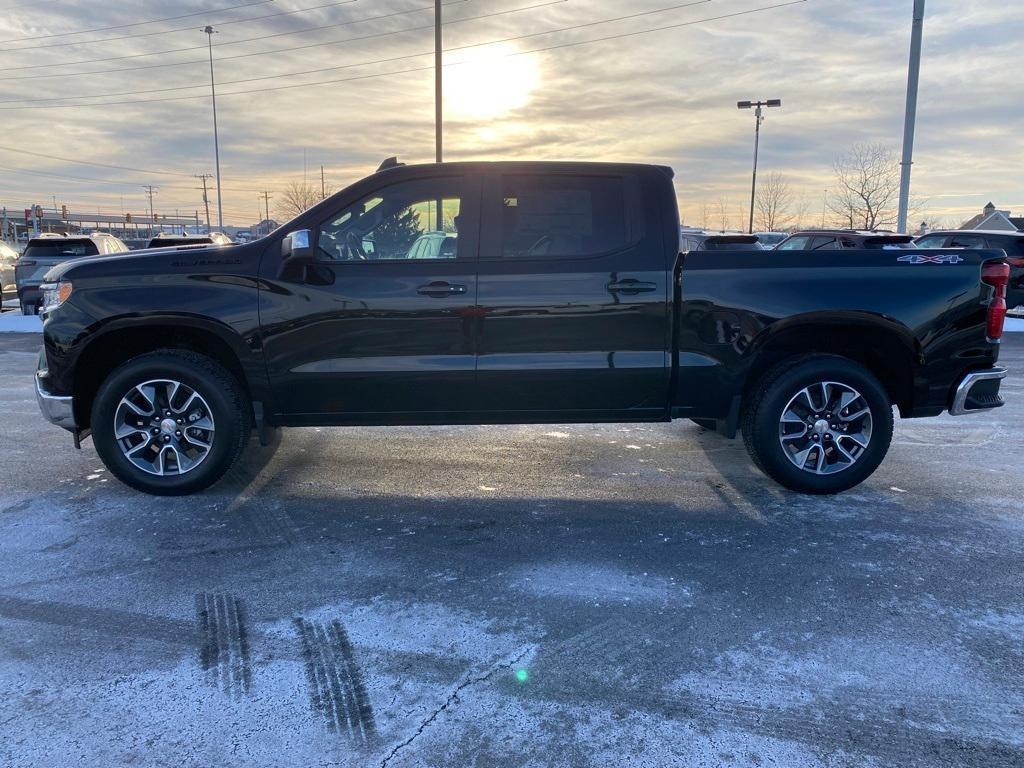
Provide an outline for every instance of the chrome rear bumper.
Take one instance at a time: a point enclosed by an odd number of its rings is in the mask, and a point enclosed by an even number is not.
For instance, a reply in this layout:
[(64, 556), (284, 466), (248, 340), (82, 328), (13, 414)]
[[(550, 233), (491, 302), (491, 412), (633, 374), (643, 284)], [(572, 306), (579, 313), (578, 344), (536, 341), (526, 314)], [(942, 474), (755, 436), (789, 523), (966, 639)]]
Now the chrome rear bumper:
[[(955, 416), (968, 414), (1000, 407), (1004, 404), (1002, 399), (999, 395), (999, 382), (1007, 376), (1008, 371), (1004, 368), (998, 367), (989, 369), (971, 372), (963, 378), (957, 388), (950, 408), (948, 413)], [(974, 390), (980, 387), (984, 390), (979, 393)]]

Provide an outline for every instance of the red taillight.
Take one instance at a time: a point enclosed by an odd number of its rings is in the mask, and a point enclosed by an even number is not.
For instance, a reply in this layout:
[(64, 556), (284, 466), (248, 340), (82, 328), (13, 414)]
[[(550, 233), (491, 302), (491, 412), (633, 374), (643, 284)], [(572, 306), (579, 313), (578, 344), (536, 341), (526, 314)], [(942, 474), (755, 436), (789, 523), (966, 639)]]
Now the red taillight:
[(1005, 320), (1007, 309), (1006, 294), (1010, 273), (1009, 264), (997, 262), (988, 262), (983, 265), (981, 278), (983, 283), (992, 286), (995, 290), (995, 294), (989, 305), (988, 310), (986, 329), (987, 336), (990, 341), (998, 341), (1003, 334)]

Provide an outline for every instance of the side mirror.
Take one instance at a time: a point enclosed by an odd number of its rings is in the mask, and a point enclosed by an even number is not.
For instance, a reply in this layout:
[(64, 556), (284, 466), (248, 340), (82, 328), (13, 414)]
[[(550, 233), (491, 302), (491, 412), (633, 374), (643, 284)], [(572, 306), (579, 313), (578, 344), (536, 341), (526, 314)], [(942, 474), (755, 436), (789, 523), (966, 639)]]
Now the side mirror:
[(313, 240), (311, 231), (307, 229), (293, 231), (287, 235), (282, 242), (282, 256), (284, 261), (304, 261), (311, 260), (313, 256), (312, 240)]

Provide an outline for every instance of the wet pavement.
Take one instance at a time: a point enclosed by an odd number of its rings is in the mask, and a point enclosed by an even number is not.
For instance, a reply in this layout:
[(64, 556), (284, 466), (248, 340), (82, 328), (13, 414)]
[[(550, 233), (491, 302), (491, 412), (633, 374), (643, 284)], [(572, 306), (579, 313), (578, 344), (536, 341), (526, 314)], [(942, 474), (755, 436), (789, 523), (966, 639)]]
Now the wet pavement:
[(870, 482), (838, 498), (810, 498), (785, 491), (755, 472), (742, 447), (690, 424), (310, 429), (285, 431), (271, 449), (252, 444), (243, 464), (210, 493), (162, 500), (133, 493), (108, 475), (88, 442), (81, 452), (38, 415), (31, 380), (38, 335), (0, 336), (0, 437), (0, 766), (787, 766), (1024, 766), (1024, 497), (1024, 333), (1008, 337), (1002, 359), (1014, 372), (1004, 385), (1007, 407), (986, 415), (899, 422), (890, 456)]

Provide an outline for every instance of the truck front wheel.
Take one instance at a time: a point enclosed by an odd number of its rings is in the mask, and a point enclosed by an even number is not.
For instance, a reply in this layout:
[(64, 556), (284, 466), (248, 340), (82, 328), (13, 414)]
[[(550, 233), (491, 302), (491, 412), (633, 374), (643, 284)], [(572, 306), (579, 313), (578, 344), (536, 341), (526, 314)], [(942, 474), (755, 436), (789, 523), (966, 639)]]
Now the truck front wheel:
[(792, 490), (814, 494), (834, 494), (856, 486), (872, 474), (884, 459), (891, 441), (893, 429), (892, 403), (885, 389), (873, 374), (856, 362), (839, 356), (812, 355), (786, 361), (772, 370), (756, 385), (743, 413), (742, 431), (748, 451), (759, 468), (782, 485)]
[(251, 432), (251, 411), (246, 393), (236, 378), (217, 362), (203, 355), (184, 350), (162, 350), (133, 358), (113, 371), (102, 384), (93, 403), (91, 425), (94, 445), (102, 461), (118, 479), (137, 490), (156, 495), (182, 495), (202, 490), (219, 480), (240, 456)]

